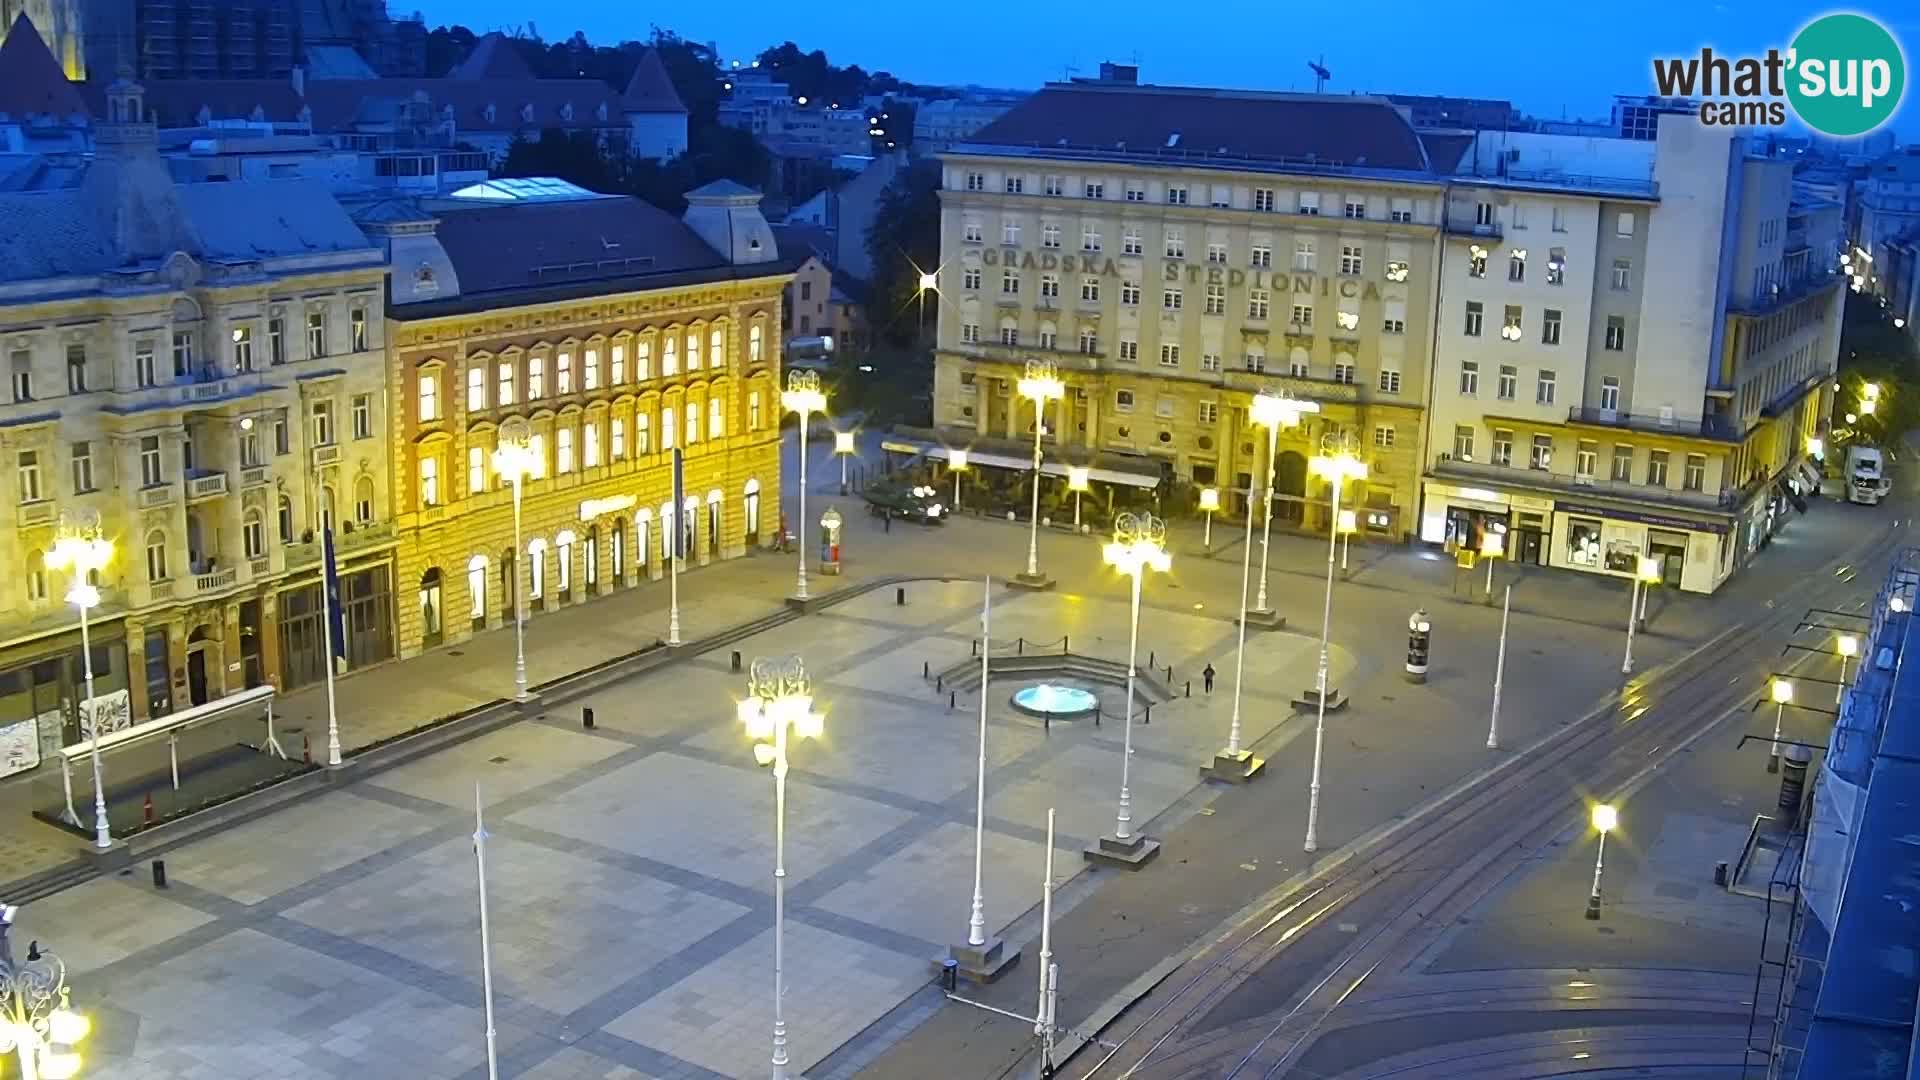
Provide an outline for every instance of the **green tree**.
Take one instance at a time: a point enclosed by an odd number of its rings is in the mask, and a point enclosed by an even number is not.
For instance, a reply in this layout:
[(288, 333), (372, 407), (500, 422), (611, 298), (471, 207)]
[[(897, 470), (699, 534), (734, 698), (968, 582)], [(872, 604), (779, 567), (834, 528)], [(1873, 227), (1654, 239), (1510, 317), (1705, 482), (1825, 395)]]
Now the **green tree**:
[(919, 346), (933, 324), (940, 298), (932, 292), (922, 294), (919, 284), (920, 274), (938, 267), (940, 248), (939, 163), (922, 160), (902, 170), (883, 193), (865, 243), (874, 268), (869, 317), (877, 336), (896, 346)]

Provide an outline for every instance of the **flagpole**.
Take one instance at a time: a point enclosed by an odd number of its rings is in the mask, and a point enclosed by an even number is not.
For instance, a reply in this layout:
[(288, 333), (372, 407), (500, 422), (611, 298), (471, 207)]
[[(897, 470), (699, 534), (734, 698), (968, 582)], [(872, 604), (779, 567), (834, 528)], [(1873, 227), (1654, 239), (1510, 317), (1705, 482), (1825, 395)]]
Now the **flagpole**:
[(668, 538), (668, 558), (670, 565), (670, 612), (667, 645), (678, 646), (682, 644), (678, 598), (678, 573), (682, 555), (681, 550), (686, 524), (681, 518), (687, 512), (683, 504), (684, 499), (683, 460), (681, 451), (677, 447), (673, 453), (673, 493), (674, 503), (673, 528)]
[(327, 706), (328, 742), (328, 768), (339, 768), (342, 764), (342, 751), (338, 726), (335, 689), (335, 656), (332, 628), (335, 600), (330, 583), (336, 575), (330, 528), (325, 534), (325, 553), (328, 561), (323, 569), (322, 587), (323, 603), (323, 660)]
[(991, 638), (990, 633), (990, 613), (991, 579), (988, 574), (983, 591), (980, 705), (976, 805), (976, 826), (973, 893), (969, 923), (968, 944), (976, 948), (986, 945), (984, 902), (982, 882), (987, 733)]
[(487, 1072), (489, 1080), (498, 1080), (491, 963), (490, 930), (487, 902), (485, 845), (488, 838), (483, 826), (480, 787), (476, 784), (475, 802), (476, 818), (476, 829), (473, 836), (477, 872), (485, 1018), (485, 1033)]

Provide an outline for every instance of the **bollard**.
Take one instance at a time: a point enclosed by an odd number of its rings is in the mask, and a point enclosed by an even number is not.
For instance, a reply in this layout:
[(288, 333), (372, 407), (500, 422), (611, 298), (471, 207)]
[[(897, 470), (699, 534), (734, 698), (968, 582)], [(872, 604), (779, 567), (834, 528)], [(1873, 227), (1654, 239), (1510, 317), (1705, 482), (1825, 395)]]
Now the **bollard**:
[(591, 730), (595, 728), (594, 710), (590, 707), (583, 707), (581, 711), (582, 717), (582, 725), (584, 729)]
[(1024, 637), (1020, 637), (1016, 639), (1016, 647), (1017, 655), (1024, 655)]
[(1191, 680), (1187, 680), (1185, 684), (1185, 690), (1184, 697), (1191, 698)]
[(1064, 656), (1070, 652), (1070, 636), (1066, 635), (1063, 635), (1062, 646), (1062, 652)]
[(930, 674), (930, 661), (923, 661), (923, 679), (931, 677)]
[(957, 692), (949, 691), (949, 710), (951, 711), (956, 708)]
[(1719, 887), (1727, 887), (1729, 880), (1729, 863), (1723, 860), (1716, 863), (1713, 876), (1714, 884)]
[(1158, 667), (1156, 659), (1156, 655), (1154, 651), (1150, 649), (1149, 664), (1150, 669)]
[(904, 587), (896, 587), (896, 606), (904, 606), (905, 602), (905, 591)]
[(950, 993), (956, 989), (958, 965), (956, 960), (950, 957), (942, 960), (940, 978), (943, 990)]
[(1170, 664), (1166, 669), (1166, 681), (1171, 684), (1174, 680), (1173, 673), (1173, 668)]
[(155, 858), (152, 862), (151, 871), (154, 888), (163, 889), (168, 888), (165, 865), (164, 860)]
[(978, 656), (980, 648), (980, 643), (978, 639), (971, 639), (971, 655)]
[(730, 658), (730, 668), (732, 672), (739, 673), (742, 669), (742, 653), (738, 650), (732, 650)]
[(1144, 706), (1143, 724), (1151, 724), (1151, 703), (1149, 703)]
[(1806, 778), (1811, 758), (1811, 750), (1801, 746), (1790, 746), (1785, 750), (1778, 801), (1778, 806), (1784, 813), (1789, 830), (1798, 817), (1806, 785)]
[(944, 689), (944, 675), (942, 676), (936, 677), (936, 692), (942, 692)]

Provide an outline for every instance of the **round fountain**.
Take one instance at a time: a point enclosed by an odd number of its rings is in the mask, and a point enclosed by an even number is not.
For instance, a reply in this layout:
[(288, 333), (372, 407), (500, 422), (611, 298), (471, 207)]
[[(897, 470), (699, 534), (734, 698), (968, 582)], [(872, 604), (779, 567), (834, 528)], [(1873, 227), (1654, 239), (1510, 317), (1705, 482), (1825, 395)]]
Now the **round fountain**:
[(1012, 695), (1011, 702), (1014, 708), (1027, 715), (1042, 719), (1077, 720), (1097, 715), (1099, 708), (1099, 698), (1090, 691), (1077, 687), (1046, 683), (1038, 683), (1021, 688)]

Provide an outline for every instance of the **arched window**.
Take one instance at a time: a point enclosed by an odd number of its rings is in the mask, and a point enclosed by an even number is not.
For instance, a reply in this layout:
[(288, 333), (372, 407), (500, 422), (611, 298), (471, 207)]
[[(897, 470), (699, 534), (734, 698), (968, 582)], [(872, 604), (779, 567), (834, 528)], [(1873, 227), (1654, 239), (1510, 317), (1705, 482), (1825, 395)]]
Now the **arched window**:
[(294, 520), (291, 502), (288, 496), (283, 494), (278, 497), (277, 504), (277, 522), (279, 541), (283, 546), (293, 543), (294, 537)]
[(438, 567), (426, 570), (421, 579), (418, 598), (421, 612), (423, 636), (423, 646), (439, 645), (443, 637), (442, 600), (442, 574)]
[(650, 542), (651, 512), (643, 509), (637, 513), (635, 523), (635, 558), (638, 571), (643, 575), (649, 572), (651, 561)]
[(714, 328), (709, 335), (709, 367), (717, 370), (725, 367), (725, 340), (726, 336), (724, 328)]
[(597, 594), (599, 586), (598, 558), (599, 554), (599, 531), (596, 524), (588, 527), (583, 548), (583, 564), (585, 584), (588, 595)]
[(744, 488), (745, 538), (749, 545), (758, 544), (760, 536), (760, 484), (756, 477), (747, 481)]
[(685, 502), (681, 521), (683, 533), (682, 542), (682, 557), (691, 559), (699, 552), (698, 538), (698, 528), (700, 513), (700, 499), (696, 496), (688, 496)]
[(722, 493), (715, 489), (707, 496), (707, 537), (709, 554), (717, 557), (720, 553), (720, 542), (723, 530), (722, 523)]
[(557, 580), (559, 599), (563, 604), (571, 598), (573, 549), (576, 539), (575, 534), (570, 531), (561, 531), (556, 538)]
[(616, 519), (609, 535), (611, 586), (617, 588), (624, 584), (625, 568), (625, 553), (626, 523), (624, 519)]
[(477, 630), (484, 629), (487, 616), (487, 575), (488, 559), (483, 555), (475, 555), (470, 558), (468, 565), (468, 585), (470, 596), (470, 612), (473, 628)]
[(247, 559), (258, 559), (264, 555), (265, 535), (262, 516), (258, 510), (249, 509), (243, 517), (243, 546)]
[(676, 511), (672, 502), (668, 501), (662, 504), (659, 515), (659, 530), (663, 545), (662, 554), (663, 563), (669, 560), (683, 557), (684, 553), (678, 549), (677, 533), (675, 531)]
[(170, 573), (165, 532), (156, 529), (147, 534), (145, 544), (147, 575), (150, 582), (158, 582), (166, 580)]
[(763, 332), (761, 325), (756, 323), (749, 328), (748, 341), (748, 359), (750, 363), (759, 363), (762, 358)]
[(355, 495), (355, 521), (362, 525), (370, 524), (374, 518), (375, 485), (372, 477), (363, 475), (356, 480)]
[(544, 587), (547, 547), (547, 541), (543, 538), (536, 538), (528, 544), (529, 566), (529, 597), (536, 602), (544, 600)]

